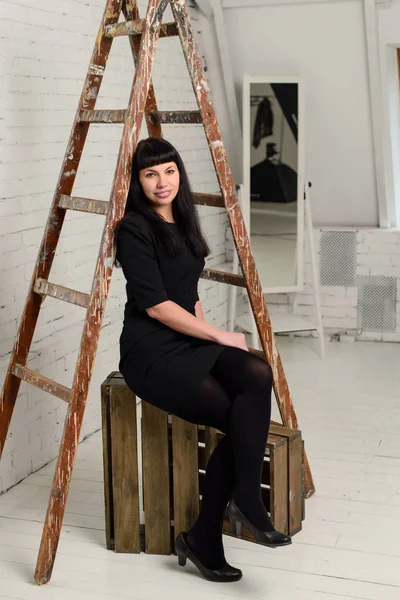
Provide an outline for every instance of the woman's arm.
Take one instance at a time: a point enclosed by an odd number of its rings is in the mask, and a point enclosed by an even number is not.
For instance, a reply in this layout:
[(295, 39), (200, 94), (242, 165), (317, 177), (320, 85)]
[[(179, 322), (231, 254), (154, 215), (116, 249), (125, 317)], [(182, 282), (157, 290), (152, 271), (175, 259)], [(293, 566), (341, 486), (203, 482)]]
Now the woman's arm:
[(146, 309), (149, 316), (158, 320), (169, 327), (179, 332), (192, 336), (218, 343), (221, 338), (226, 332), (208, 323), (197, 316), (197, 311), (195, 316), (173, 301), (168, 300)]
[(204, 315), (200, 301), (197, 301), (195, 305), (195, 311), (196, 317), (204, 321)]
[(247, 346), (245, 334), (237, 332), (227, 332), (216, 327), (199, 318), (172, 301), (168, 300), (146, 309), (149, 316), (158, 320), (169, 327), (187, 335), (214, 342), (223, 345), (241, 348), (248, 352), (249, 350)]

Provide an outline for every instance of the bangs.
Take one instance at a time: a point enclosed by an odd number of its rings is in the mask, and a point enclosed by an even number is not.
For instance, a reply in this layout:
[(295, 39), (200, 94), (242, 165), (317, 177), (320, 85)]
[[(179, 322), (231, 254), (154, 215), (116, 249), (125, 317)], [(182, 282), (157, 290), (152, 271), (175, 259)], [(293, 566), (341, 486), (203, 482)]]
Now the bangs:
[(160, 138), (149, 138), (138, 143), (135, 158), (138, 170), (140, 170), (165, 163), (174, 162), (178, 165), (178, 156), (176, 150), (167, 141)]

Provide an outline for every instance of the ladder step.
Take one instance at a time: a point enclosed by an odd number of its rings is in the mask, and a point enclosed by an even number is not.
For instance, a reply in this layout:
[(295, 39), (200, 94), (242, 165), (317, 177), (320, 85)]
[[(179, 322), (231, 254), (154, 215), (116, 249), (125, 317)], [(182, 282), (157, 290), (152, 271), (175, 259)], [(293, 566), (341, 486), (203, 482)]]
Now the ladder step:
[[(58, 203), (59, 208), (67, 208), (70, 210), (78, 210), (99, 215), (103, 215), (107, 214), (109, 203), (102, 200), (94, 200), (91, 198), (81, 198), (78, 196), (67, 196), (62, 194)], [(193, 192), (194, 203), (203, 206), (212, 206), (218, 208), (224, 208), (224, 199), (218, 194), (204, 194), (197, 192)]]
[[(138, 20), (133, 20), (105, 26), (103, 32), (103, 36), (111, 38), (129, 35), (142, 35), (145, 24), (145, 19)], [(178, 32), (177, 27), (175, 22), (171, 22), (162, 24), (160, 30), (160, 38), (167, 37), (177, 36)]]
[[(201, 124), (202, 122), (200, 111), (152, 111), (148, 115), (152, 125), (163, 124)], [(81, 110), (79, 118), (81, 122), (111, 124), (119, 123), (123, 124), (125, 122), (128, 112), (126, 109), (119, 109), (115, 110)]]
[(79, 116), (80, 122), (97, 123), (111, 124), (120, 123), (124, 123), (126, 119), (127, 113), (127, 109), (118, 109), (116, 110), (81, 110)]
[[(59, 207), (67, 209), (81, 211), (96, 214), (100, 214), (104, 215), (107, 213), (109, 202), (86, 198), (63, 195), (60, 195)], [(194, 201), (196, 205), (201, 205), (224, 208), (224, 202), (222, 196), (215, 194), (193, 193)]]
[(41, 278), (37, 278), (33, 287), (33, 291), (39, 294), (56, 298), (63, 301), (71, 303), (84, 308), (87, 308), (89, 303), (89, 294), (70, 289), (60, 285), (53, 284)]
[(58, 205), (61, 208), (91, 213), (96, 214), (106, 215), (109, 206), (109, 202), (86, 198), (63, 195), (61, 195)]
[[(109, 202), (86, 198), (63, 195), (61, 195), (58, 206), (61, 208), (86, 212), (96, 214), (104, 215), (107, 213)], [(224, 202), (221, 195), (200, 193), (193, 193), (194, 201), (196, 205), (201, 205), (224, 208)]]
[(200, 111), (154, 111), (149, 113), (149, 117), (153, 125), (162, 124), (202, 124), (202, 120)]
[(259, 356), (265, 360), (265, 355), (263, 351), (261, 350), (249, 347), (249, 352)]
[(69, 403), (71, 394), (71, 389), (64, 386), (22, 365), (16, 363), (13, 367), (12, 371), (15, 376), (55, 396), (68, 403)]
[(203, 205), (215, 207), (219, 207), (223, 208), (225, 207), (222, 195), (211, 194), (199, 193), (193, 193), (195, 204), (199, 205)]
[(244, 278), (240, 275), (232, 273), (217, 270), (213, 269), (204, 269), (201, 275), (201, 278), (214, 281), (228, 284), (233, 285), (240, 287), (246, 287)]

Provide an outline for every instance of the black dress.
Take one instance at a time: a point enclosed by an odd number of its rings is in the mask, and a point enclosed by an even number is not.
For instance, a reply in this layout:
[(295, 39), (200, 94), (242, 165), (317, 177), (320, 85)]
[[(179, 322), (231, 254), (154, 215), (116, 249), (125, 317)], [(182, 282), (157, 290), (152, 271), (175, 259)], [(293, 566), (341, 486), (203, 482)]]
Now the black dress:
[(120, 225), (117, 236), (117, 258), (121, 264), (127, 282), (126, 286), (127, 300), (125, 307), (123, 327), (120, 338), (120, 356), (119, 369), (129, 387), (141, 398), (173, 413), (173, 406), (190, 399), (190, 395), (208, 373), (226, 346), (181, 333), (150, 317), (145, 309), (170, 299), (195, 316), (195, 305), (198, 300), (198, 281), (206, 260), (194, 256), (186, 242), (176, 223), (168, 223), (181, 249), (181, 254), (175, 257), (169, 256), (161, 245), (145, 217), (135, 214), (124, 220)]

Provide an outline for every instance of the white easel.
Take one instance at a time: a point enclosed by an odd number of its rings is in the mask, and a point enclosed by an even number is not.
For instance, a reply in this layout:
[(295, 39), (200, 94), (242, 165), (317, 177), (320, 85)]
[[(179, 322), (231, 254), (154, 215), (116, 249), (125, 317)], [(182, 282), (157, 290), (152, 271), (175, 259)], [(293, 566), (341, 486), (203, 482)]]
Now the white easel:
[[(304, 231), (308, 238), (309, 248), (311, 260), (313, 293), (315, 301), (315, 318), (299, 316), (295, 314), (298, 301), (298, 297), (296, 292), (291, 293), (293, 300), (293, 313), (285, 314), (270, 314), (273, 333), (293, 333), (303, 331), (318, 331), (321, 359), (325, 356), (324, 336), (321, 309), (318, 271), (315, 250), (309, 190), (312, 184), (308, 183), (304, 191)], [(251, 311), (242, 317), (236, 317), (237, 294), (237, 286), (231, 286), (229, 302), (229, 330), (234, 331), (236, 325), (252, 334), (252, 347), (260, 348), (259, 338), (254, 318)], [(246, 210), (243, 201), (243, 185), (241, 185), (238, 192), (239, 202), (241, 206), (247, 231), (250, 232), (249, 223), (250, 217), (249, 210)], [(233, 256), (233, 273), (239, 273), (239, 262), (236, 250)]]

